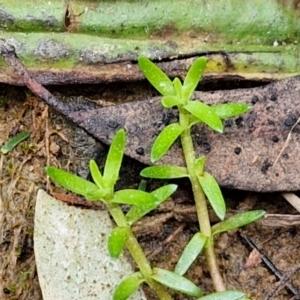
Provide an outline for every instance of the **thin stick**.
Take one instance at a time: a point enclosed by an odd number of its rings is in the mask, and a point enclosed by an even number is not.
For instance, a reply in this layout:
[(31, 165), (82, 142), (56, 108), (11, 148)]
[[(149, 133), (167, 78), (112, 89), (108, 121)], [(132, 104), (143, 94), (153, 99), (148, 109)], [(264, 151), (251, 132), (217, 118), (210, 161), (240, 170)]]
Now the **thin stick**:
[[(299, 271), (300, 267), (299, 265), (294, 267), (288, 272), (283, 277), (276, 285), (275, 289), (273, 289), (266, 294), (267, 295), (263, 297), (263, 300), (270, 300), (274, 299), (274, 297), (285, 285), (286, 287), (288, 282), (296, 272)], [(298, 294), (294, 294), (294, 297), (291, 299), (298, 300), (300, 299), (300, 295), (298, 291)]]
[[(240, 234), (240, 235), (244, 240), (252, 249), (256, 249), (259, 253), (262, 260), (266, 265), (274, 274), (279, 280), (283, 282), (285, 279), (285, 277), (277, 268), (268, 257), (263, 254), (254, 243), (252, 240), (245, 235), (244, 234)], [(295, 295), (299, 295), (299, 293), (297, 289), (289, 282), (284, 282), (284, 286), (285, 286)]]
[(291, 138), (292, 133), (295, 127), (299, 124), (300, 120), (300, 117), (299, 117), (296, 122), (292, 127), (289, 132), (288, 136), (285, 142), (283, 147), (278, 155), (275, 160), (273, 164), (273, 168), (275, 166), (279, 159), (282, 155), (284, 151), (288, 145), (289, 142)]
[(5, 41), (0, 39), (0, 54), (8, 65), (13, 68), (13, 69), (22, 79), (24, 83), (33, 93), (41, 98), (49, 105), (55, 108), (59, 112), (65, 115), (70, 111), (70, 106), (66, 103), (64, 103), (57, 98), (53, 95), (39, 83), (31, 77), (31, 76), (17, 56), (15, 50), (14, 46)]

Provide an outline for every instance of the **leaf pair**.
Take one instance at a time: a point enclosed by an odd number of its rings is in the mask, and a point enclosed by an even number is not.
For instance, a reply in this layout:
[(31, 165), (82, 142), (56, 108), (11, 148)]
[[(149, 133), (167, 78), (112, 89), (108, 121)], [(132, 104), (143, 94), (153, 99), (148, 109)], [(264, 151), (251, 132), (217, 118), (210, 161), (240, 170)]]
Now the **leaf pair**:
[[(201, 57), (195, 60), (189, 69), (182, 86), (180, 79), (175, 78), (173, 82), (170, 79), (165, 73), (146, 57), (139, 57), (138, 63), (141, 70), (150, 83), (163, 95), (163, 106), (167, 108), (177, 105), (176, 102), (181, 102), (183, 104), (187, 104), (194, 92), (204, 72), (207, 61), (206, 57)], [(242, 114), (250, 108), (247, 104), (231, 103), (227, 103), (225, 104), (220, 104), (210, 107), (202, 108), (211, 114), (214, 114), (221, 119), (229, 118), (235, 116)], [(195, 112), (195, 116), (200, 107), (193, 108), (192, 106), (185, 109)], [(203, 115), (199, 115), (199, 119), (202, 120)], [(178, 97), (182, 99), (182, 101), (178, 101)], [(211, 111), (207, 110), (211, 107)]]
[[(196, 159), (194, 167), (196, 175), (203, 190), (208, 200), (216, 214), (222, 221), (225, 217), (226, 211), (226, 206), (225, 201), (220, 188), (217, 182), (213, 176), (207, 172), (203, 172), (205, 161), (205, 156)], [(160, 166), (153, 166), (147, 167), (142, 170), (140, 174), (145, 177), (149, 178), (166, 179), (174, 179), (178, 178), (189, 177), (188, 170), (184, 167), (169, 165), (164, 165)]]
[(119, 177), (119, 172), (121, 167), (126, 140), (125, 130), (121, 129), (116, 133), (110, 146), (105, 165), (103, 175), (103, 177), (95, 161), (91, 160), (90, 163), (90, 169), (92, 177), (94, 181), (101, 190), (105, 190), (107, 192), (112, 192), (115, 184)]
[[(217, 132), (222, 133), (223, 131), (223, 124), (221, 119), (229, 118), (235, 116), (242, 114), (249, 110), (249, 106), (245, 104), (234, 103), (222, 104), (217, 105), (212, 107), (207, 105), (200, 101), (190, 101), (182, 108), (186, 110), (191, 114), (190, 121), (190, 126), (202, 122), (204, 123)], [(158, 136), (154, 142), (151, 151), (151, 161), (154, 162), (160, 159), (169, 149), (184, 130), (187, 129), (178, 123), (172, 123), (164, 128), (162, 132)], [(170, 105), (170, 107), (174, 105)]]
[[(176, 273), (158, 268), (153, 268), (153, 274), (150, 278), (172, 289), (193, 297), (201, 297), (202, 293), (201, 289), (192, 282), (186, 278)], [(113, 300), (125, 300), (129, 298), (138, 288), (145, 280), (139, 271), (125, 278), (116, 289), (114, 293)]]
[(207, 60), (205, 57), (201, 57), (195, 60), (195, 61), (190, 68), (184, 81), (183, 86), (179, 79), (175, 78), (173, 83), (166, 74), (146, 57), (140, 57), (138, 60), (139, 66), (141, 70), (152, 85), (164, 96), (162, 100), (164, 107), (171, 107), (177, 105), (181, 105), (185, 104), (189, 100), (197, 86), (200, 79), (204, 71), (206, 64)]
[(204, 236), (201, 232), (197, 232), (192, 238), (186, 246), (183, 252), (176, 265), (175, 269), (175, 273), (183, 276), (202, 251), (206, 244), (208, 240), (212, 241), (213, 236), (222, 232), (226, 232), (231, 230), (236, 229), (251, 223), (261, 218), (266, 212), (262, 210), (255, 210), (257, 211), (252, 211), (238, 214), (231, 217), (217, 224), (212, 227), (212, 236), (208, 237)]
[[(198, 300), (250, 300), (245, 297), (245, 293), (239, 291), (229, 290), (215, 293), (202, 297), (202, 292), (197, 286), (187, 279), (175, 273), (157, 268), (155, 268), (152, 278), (157, 281), (164, 285), (193, 297), (197, 297)], [(113, 300), (125, 300), (129, 298), (139, 287), (145, 280), (139, 271), (129, 276), (124, 280), (121, 283), (117, 288), (114, 293)]]
[[(217, 106), (209, 106), (200, 101), (189, 101), (196, 88), (203, 74), (207, 60), (205, 57), (200, 57), (193, 62), (182, 85), (180, 80), (177, 78), (172, 82), (166, 74), (147, 58), (141, 56), (138, 60), (139, 66), (142, 71), (151, 84), (163, 95), (162, 100), (162, 105), (167, 108), (175, 106), (181, 107), (191, 114), (190, 126), (202, 122), (204, 123), (214, 130), (221, 133), (223, 132), (223, 125), (221, 119), (227, 118), (239, 115), (245, 112), (249, 109), (248, 105), (244, 104), (233, 103), (216, 105)], [(167, 126), (160, 134), (155, 141), (151, 151), (151, 161), (154, 162), (158, 160), (164, 155), (179, 136), (186, 128), (176, 122)]]
[(218, 132), (222, 133), (223, 129), (223, 124), (221, 128), (220, 123), (221, 119), (225, 119), (237, 116), (246, 112), (251, 108), (247, 104), (241, 103), (230, 103), (218, 104), (213, 106), (209, 106), (199, 101), (195, 101), (193, 102), (189, 102), (187, 106), (185, 107), (192, 115), (190, 119), (190, 127), (198, 123), (205, 123), (211, 128)]
[(190, 126), (202, 122), (209, 126), (209, 127), (217, 132), (222, 133), (224, 128), (222, 121), (222, 119), (230, 118), (236, 116), (240, 115), (248, 111), (251, 107), (246, 104), (242, 103), (232, 103), (218, 104), (213, 106), (209, 106), (200, 101), (194, 100), (196, 101), (189, 101), (183, 108), (187, 110), (187, 111), (191, 113), (192, 117), (190, 121)]
[[(91, 201), (96, 200), (101, 200), (108, 201), (112, 203), (135, 205), (140, 207), (147, 206), (147, 207), (152, 206), (156, 207), (160, 200), (153, 195), (149, 193), (142, 191), (130, 189), (121, 190), (114, 193), (111, 199), (104, 199), (107, 197), (106, 190), (89, 181), (65, 171), (54, 167), (46, 167), (46, 172), (49, 177), (56, 183), (60, 185), (66, 189), (74, 193), (84, 196), (86, 199)], [(93, 177), (95, 177), (95, 172)]]
[[(226, 212), (226, 207), (224, 199), (222, 193), (218, 184), (212, 175), (208, 173), (203, 171), (205, 161), (205, 157), (201, 157), (195, 161), (195, 171), (200, 184), (207, 198), (218, 217), (222, 220), (224, 219)], [(167, 179), (174, 179), (178, 178), (189, 177), (187, 169), (183, 167), (170, 165), (164, 165), (162, 166), (153, 166), (147, 167), (141, 171), (140, 175), (148, 178)]]
[(154, 197), (155, 201), (149, 201), (143, 205), (142, 206), (138, 205), (132, 206), (126, 215), (126, 219), (128, 224), (131, 225), (140, 219), (151, 211), (155, 209), (163, 202), (167, 199), (176, 191), (177, 187), (178, 186), (174, 184), (170, 184), (159, 188), (155, 190), (150, 193), (147, 193), (152, 197)]
[(128, 227), (116, 227), (111, 233), (109, 237), (108, 245), (108, 249), (111, 257), (118, 258), (122, 251), (126, 242), (128, 236), (131, 234), (130, 227), (132, 224), (140, 219), (145, 215), (156, 208), (164, 201), (170, 197), (177, 189), (177, 185), (173, 184), (170, 184), (159, 188), (150, 193), (147, 193), (143, 191), (135, 190), (123, 190), (116, 192), (114, 198), (112, 202), (117, 203), (118, 199), (120, 203), (132, 204), (132, 206), (126, 215), (126, 219)]
[[(125, 132), (122, 128), (115, 135), (109, 150), (104, 170), (104, 174), (102, 175), (95, 161), (91, 160), (90, 163), (90, 171), (95, 184), (80, 177), (54, 167), (46, 167), (46, 173), (52, 180), (66, 189), (83, 196), (90, 201), (101, 200), (106, 202), (112, 200), (114, 186), (119, 177), (119, 173), (122, 162), (126, 139)], [(118, 203), (119, 198), (114, 202)]]

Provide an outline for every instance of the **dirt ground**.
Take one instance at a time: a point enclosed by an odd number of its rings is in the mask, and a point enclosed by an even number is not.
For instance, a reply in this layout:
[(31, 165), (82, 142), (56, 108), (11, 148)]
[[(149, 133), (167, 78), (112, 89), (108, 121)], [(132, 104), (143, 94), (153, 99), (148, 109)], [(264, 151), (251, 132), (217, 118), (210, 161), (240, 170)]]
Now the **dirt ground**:
[[(33, 248), (34, 213), (36, 192), (40, 188), (48, 189), (49, 185), (43, 169), (47, 165), (54, 165), (87, 177), (88, 173), (88, 160), (96, 157), (101, 165), (105, 156), (106, 147), (56, 113), (22, 87), (13, 87), (2, 85), (0, 89), (0, 145), (19, 132), (27, 130), (31, 131), (30, 137), (5, 156), (1, 154), (0, 165), (0, 299), (38, 300), (42, 299), (37, 276)], [(300, 233), (299, 226), (277, 226), (276, 220), (271, 227), (262, 222), (250, 225), (242, 229), (219, 235), (215, 242), (222, 275), (228, 289), (240, 289), (247, 292), (248, 296), (258, 300), (275, 299), (299, 299), (284, 284), (294, 285), (294, 293), (300, 293)], [(190, 191), (188, 183), (184, 181), (178, 181), (179, 191), (169, 202), (150, 216), (135, 229), (139, 239), (155, 266), (172, 269), (185, 245), (191, 236), (197, 229), (197, 224), (194, 220), (193, 205), (190, 199)], [(101, 105), (108, 105), (120, 101), (130, 101), (152, 96), (154, 92), (144, 83), (138, 85), (133, 84), (94, 86), (50, 87), (50, 90), (61, 96), (83, 96), (96, 101)], [(228, 214), (256, 209), (265, 209), (268, 214), (299, 214), (278, 194), (255, 194), (244, 191), (224, 190), (228, 208)], [(212, 285), (205, 264), (205, 259), (201, 256), (186, 274), (207, 293), (212, 291)], [(139, 164), (129, 159), (124, 164), (122, 173), (127, 180), (120, 181), (119, 186), (137, 186), (139, 182), (138, 171), (143, 167)], [(254, 254), (241, 236), (245, 236), (251, 239), (257, 246), (274, 264), (284, 277), (281, 281)], [(174, 299), (187, 299), (189, 298), (174, 294)], [(150, 292), (149, 299), (154, 299)]]

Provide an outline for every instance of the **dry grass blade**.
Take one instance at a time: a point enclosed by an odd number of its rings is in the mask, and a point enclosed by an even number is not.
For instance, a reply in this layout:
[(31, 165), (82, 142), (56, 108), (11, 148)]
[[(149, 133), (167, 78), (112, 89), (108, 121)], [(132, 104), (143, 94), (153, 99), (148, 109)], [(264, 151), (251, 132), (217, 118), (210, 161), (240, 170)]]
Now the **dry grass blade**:
[(300, 215), (296, 215), (276, 214), (266, 214), (263, 219), (259, 220), (258, 222), (263, 225), (266, 226), (274, 227), (295, 226), (300, 225)]
[(299, 213), (300, 211), (300, 199), (296, 194), (292, 193), (283, 193), (280, 195), (282, 195), (284, 199), (288, 201)]
[(291, 138), (292, 133), (295, 127), (299, 124), (300, 120), (300, 116), (290, 130), (286, 140), (280, 152), (276, 158), (273, 164), (273, 168), (275, 166), (279, 159), (282, 155), (284, 151), (288, 145)]

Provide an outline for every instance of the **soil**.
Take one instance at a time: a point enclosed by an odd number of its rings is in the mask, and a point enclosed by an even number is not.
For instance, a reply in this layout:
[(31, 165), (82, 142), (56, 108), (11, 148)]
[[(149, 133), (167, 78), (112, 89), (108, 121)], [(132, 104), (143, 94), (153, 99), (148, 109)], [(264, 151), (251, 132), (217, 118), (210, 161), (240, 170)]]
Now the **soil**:
[[(103, 165), (107, 147), (98, 142), (81, 129), (67, 121), (37, 98), (32, 96), (25, 88), (2, 85), (0, 89), (0, 145), (19, 132), (27, 130), (31, 131), (31, 136), (6, 155), (1, 154), (0, 167), (0, 299), (41, 300), (42, 296), (39, 286), (34, 257), (33, 246), (34, 215), (36, 191), (41, 188), (55, 191), (59, 190), (50, 184), (44, 173), (44, 167), (49, 163), (88, 178), (88, 161), (93, 158)], [(266, 226), (264, 222), (258, 222), (240, 229), (219, 235), (214, 241), (222, 275), (228, 289), (241, 289), (254, 299), (296, 299), (292, 292), (285, 286), (284, 280), (294, 286), (296, 294), (300, 289), (300, 231), (297, 225), (283, 227), (274, 225)], [(189, 184), (185, 181), (178, 181), (179, 191), (162, 207), (150, 215), (135, 229), (140, 241), (151, 259), (153, 265), (168, 269), (172, 269), (189, 238), (198, 230), (195, 222)], [(156, 94), (146, 83), (140, 83), (94, 86), (49, 87), (57, 96), (64, 97), (64, 101), (72, 101), (72, 97), (84, 97), (103, 105), (112, 105), (125, 101), (132, 101), (145, 97), (151, 97)], [(297, 211), (281, 197), (280, 193), (267, 194), (233, 190), (224, 190), (229, 214), (256, 209), (264, 209), (270, 214), (287, 214), (298, 215)], [(204, 293), (213, 292), (213, 287), (205, 263), (205, 259), (201, 255), (186, 275), (202, 288)], [(124, 164), (119, 187), (136, 187), (140, 181), (138, 174), (143, 165), (127, 158)], [(244, 241), (244, 235), (251, 239), (257, 246), (274, 264), (285, 278), (280, 282)], [(190, 299), (181, 295), (175, 294), (173, 299)], [(146, 288), (149, 299), (155, 299), (151, 292)], [(149, 189), (159, 183), (149, 182)]]

